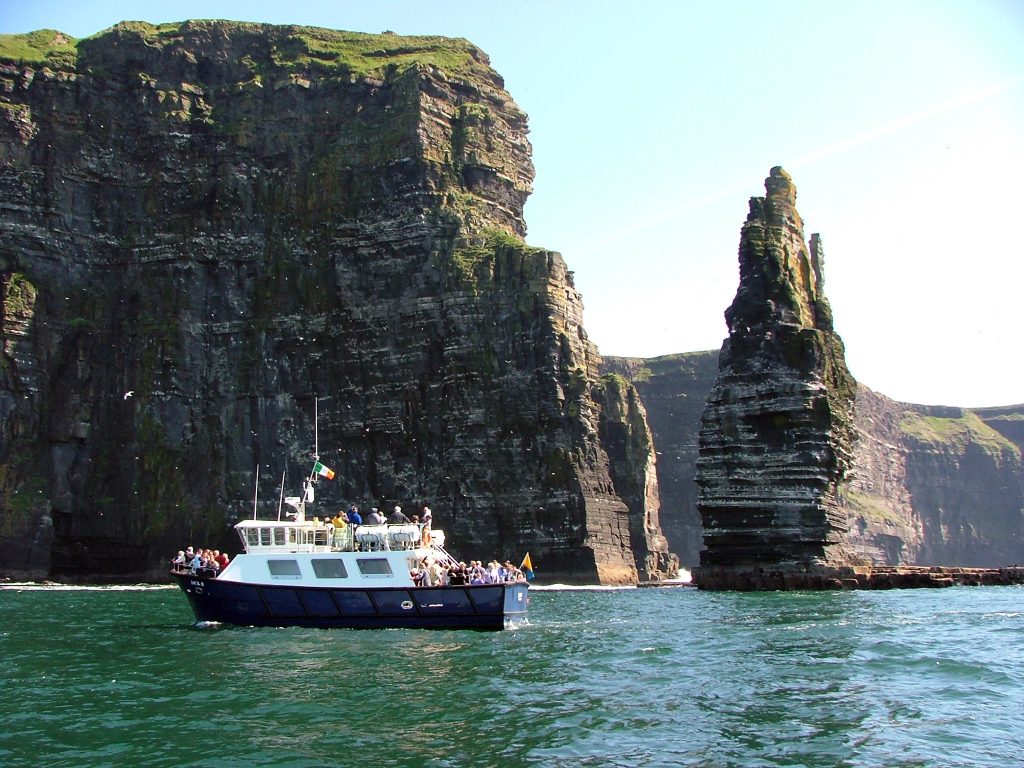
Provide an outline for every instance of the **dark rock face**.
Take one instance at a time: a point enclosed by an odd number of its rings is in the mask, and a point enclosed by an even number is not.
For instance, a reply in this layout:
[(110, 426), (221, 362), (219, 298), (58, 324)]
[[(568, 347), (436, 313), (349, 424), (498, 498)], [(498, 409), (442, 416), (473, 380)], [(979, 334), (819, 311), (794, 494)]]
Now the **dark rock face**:
[(796, 189), (783, 169), (774, 168), (766, 181), (767, 197), (752, 199), (739, 246), (740, 286), (726, 317), (730, 334), (719, 356), (719, 376), (704, 409), (697, 466), (698, 506), (703, 525), (706, 550), (702, 552), (698, 583), (706, 588), (727, 588), (736, 575), (769, 566), (800, 571), (849, 565), (858, 559), (842, 543), (849, 524), (839, 504), (839, 488), (850, 466), (854, 439), (853, 412), (856, 384), (846, 367), (842, 343), (832, 326), (831, 312), (823, 291), (821, 244), (815, 236), (805, 245), (802, 222), (795, 208)]
[[(186, 543), (237, 550), (231, 524), (252, 511), (256, 465), (261, 466), (258, 505), (273, 514), (283, 471), (293, 491), (312, 463), (314, 407), (318, 407), (320, 459), (339, 474), (317, 488), (324, 512), (348, 503), (412, 507), (429, 502), (457, 552), (514, 559), (529, 549), (540, 578), (628, 583), (672, 562), (658, 528), (655, 482), (631, 388), (610, 388), (598, 379), (599, 356), (583, 330), (581, 301), (560, 255), (524, 246), (522, 209), (533, 175), (526, 120), (481, 51), (463, 41), (218, 22), (176, 25), (125, 24), (32, 61), (0, 58), (0, 273), (3, 299), (0, 369), (0, 573), (33, 577), (146, 578), (163, 574), (165, 556)], [(619, 431), (613, 442), (628, 454), (610, 452), (604, 438)]]
[(695, 478), (700, 424), (705, 402), (717, 378), (719, 352), (715, 350), (657, 357), (650, 359), (602, 357), (602, 371), (619, 373), (635, 386), (645, 407), (657, 455), (657, 479), (660, 496), (660, 521), (669, 549), (678, 555), (682, 565), (691, 569), (699, 563), (699, 554), (703, 547), (703, 531), (697, 509), (697, 487)]

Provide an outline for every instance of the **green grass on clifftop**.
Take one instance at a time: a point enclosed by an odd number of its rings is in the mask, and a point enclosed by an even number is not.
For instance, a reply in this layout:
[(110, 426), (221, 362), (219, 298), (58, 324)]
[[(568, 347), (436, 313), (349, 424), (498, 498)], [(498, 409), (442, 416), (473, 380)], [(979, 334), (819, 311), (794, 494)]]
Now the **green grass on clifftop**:
[(58, 31), (49, 28), (28, 33), (0, 35), (0, 60), (26, 64), (73, 65), (76, 58), (78, 40)]
[(938, 447), (947, 447), (962, 451), (969, 443), (973, 443), (992, 455), (997, 455), (1005, 451), (1020, 454), (1017, 446), (985, 423), (974, 413), (966, 411), (958, 418), (930, 416), (905, 410), (900, 425), (903, 432), (921, 442)]
[(260, 61), (264, 49), (250, 51), (251, 62), (258, 68), (262, 65), (294, 73), (350, 74), (356, 76), (380, 76), (390, 69), (404, 70), (415, 64), (433, 66), (450, 73), (471, 69), (478, 58), (486, 62), (486, 57), (466, 39), (434, 36), (403, 36), (391, 33), (372, 34), (293, 25), (274, 25), (218, 20), (190, 20), (156, 25), (138, 21), (122, 22), (97, 35), (132, 33), (141, 34), (148, 44), (159, 47), (183, 42), (192, 37), (200, 37), (211, 30), (238, 38), (264, 38), (270, 45), (270, 61)]
[[(251, 51), (240, 57), (258, 71), (271, 69), (292, 73), (315, 73), (378, 77), (395, 70), (402, 71), (413, 65), (432, 66), (451, 74), (488, 69), (486, 56), (466, 39), (435, 36), (404, 36), (391, 33), (372, 34), (293, 25), (284, 26), (217, 20), (191, 20), (156, 25), (143, 21), (124, 21), (87, 39), (97, 41), (108, 35), (140, 35), (150, 47), (161, 47), (185, 44), (188, 49), (190, 37), (200, 39), (215, 29), (219, 35), (265, 40), (269, 45), (253, 45)], [(0, 59), (21, 64), (73, 67), (76, 61), (78, 40), (55, 30), (47, 29), (24, 34), (0, 35)]]

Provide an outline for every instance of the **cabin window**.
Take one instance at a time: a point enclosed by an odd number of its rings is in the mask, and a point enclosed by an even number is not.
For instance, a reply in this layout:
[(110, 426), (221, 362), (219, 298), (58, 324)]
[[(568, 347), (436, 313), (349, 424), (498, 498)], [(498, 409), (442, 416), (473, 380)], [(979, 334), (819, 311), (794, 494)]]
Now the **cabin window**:
[(275, 578), (300, 578), (301, 574), (297, 560), (271, 559), (267, 563), (271, 576)]
[(333, 558), (313, 558), (311, 562), (315, 574), (317, 578), (325, 579), (332, 578), (347, 578), (347, 572), (341, 559)]
[(285, 546), (286, 542), (286, 529), (282, 528), (273, 528), (274, 540), (274, 546)]
[(392, 575), (390, 564), (386, 558), (359, 558), (357, 562), (361, 575)]
[(244, 530), (245, 539), (247, 546), (259, 546), (259, 529), (254, 529), (250, 528)]

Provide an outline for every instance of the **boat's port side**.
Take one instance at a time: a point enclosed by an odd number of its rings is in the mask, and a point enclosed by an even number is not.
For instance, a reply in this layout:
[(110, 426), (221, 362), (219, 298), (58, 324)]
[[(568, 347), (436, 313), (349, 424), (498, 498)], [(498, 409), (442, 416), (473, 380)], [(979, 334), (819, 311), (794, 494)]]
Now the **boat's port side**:
[(198, 620), (256, 626), (364, 627), (398, 627), (499, 629), (518, 624), (526, 614), (527, 588), (524, 584), (473, 585), (440, 587), (319, 588), (245, 584), (218, 579), (207, 579), (183, 574), (177, 577), (191, 604)]

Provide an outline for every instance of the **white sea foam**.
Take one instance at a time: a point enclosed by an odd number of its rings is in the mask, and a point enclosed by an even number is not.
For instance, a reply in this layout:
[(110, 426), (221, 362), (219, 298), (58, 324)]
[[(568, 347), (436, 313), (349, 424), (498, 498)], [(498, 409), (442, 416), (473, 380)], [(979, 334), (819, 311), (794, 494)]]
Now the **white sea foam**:
[(548, 585), (542, 585), (530, 586), (530, 591), (616, 591), (636, 589), (635, 585), (606, 586), (602, 585), (580, 585), (558, 584), (550, 584)]
[(5, 582), (0, 584), (0, 590), (30, 591), (146, 591), (176, 589), (175, 585), (155, 584), (107, 585), (79, 585), (37, 582)]

